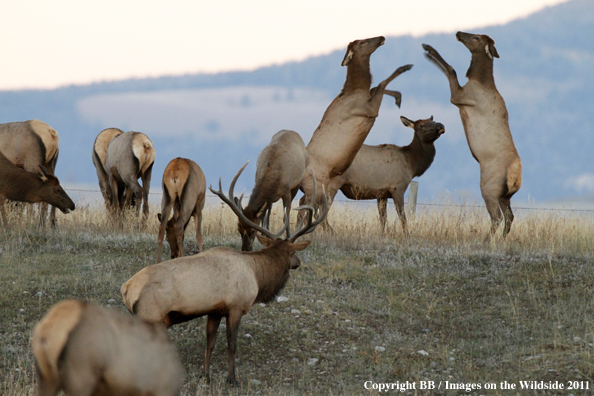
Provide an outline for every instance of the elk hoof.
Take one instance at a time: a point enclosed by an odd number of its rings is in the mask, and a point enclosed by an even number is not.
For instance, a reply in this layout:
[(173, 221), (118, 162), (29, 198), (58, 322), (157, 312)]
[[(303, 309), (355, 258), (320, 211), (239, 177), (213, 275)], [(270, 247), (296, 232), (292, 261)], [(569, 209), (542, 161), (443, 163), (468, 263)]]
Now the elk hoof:
[(241, 386), (235, 378), (227, 378), (226, 381), (231, 386), (239, 388)]
[(411, 64), (407, 64), (409, 65), (402, 66), (397, 69), (397, 72), (402, 73), (407, 71), (411, 69), (414, 66)]

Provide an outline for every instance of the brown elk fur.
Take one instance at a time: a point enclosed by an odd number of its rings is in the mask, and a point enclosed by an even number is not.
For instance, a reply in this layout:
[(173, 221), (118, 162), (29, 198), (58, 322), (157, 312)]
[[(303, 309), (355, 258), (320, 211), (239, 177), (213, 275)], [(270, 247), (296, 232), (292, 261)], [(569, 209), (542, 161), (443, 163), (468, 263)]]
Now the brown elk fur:
[[(301, 136), (296, 132), (288, 130), (281, 130), (273, 136), (270, 143), (260, 153), (257, 160), (257, 167), (255, 179), (255, 185), (247, 205), (243, 210), (246, 217), (257, 224), (261, 224), (263, 219), (269, 216), (272, 206), (277, 200), (282, 199), (285, 213), (290, 213), (292, 201), (298, 190), (306, 168), (309, 162), (309, 157)], [(255, 235), (254, 229), (238, 221), (238, 230), (242, 238), (242, 250), (251, 251)], [(288, 237), (291, 231), (287, 230)], [(268, 223), (264, 226), (268, 229)]]
[[(110, 206), (112, 197), (111, 196), (111, 190), (107, 173), (105, 167), (105, 162), (109, 143), (116, 137), (124, 133), (123, 131), (117, 128), (107, 128), (100, 132), (96, 138), (93, 145), (92, 158), (96, 171), (101, 191), (105, 201), (106, 206)], [(119, 193), (123, 193), (123, 189), (122, 191)]]
[(38, 377), (38, 395), (43, 396), (55, 396), (62, 388), (67, 396), (135, 395), (173, 396), (178, 394), (183, 383), (184, 371), (178, 353), (168, 337), (165, 328), (155, 323), (149, 323), (139, 318), (126, 315), (114, 309), (109, 309), (74, 300), (65, 300), (52, 307), (34, 329), (31, 343)]
[(27, 171), (15, 165), (7, 159), (5, 155), (0, 152), (0, 208), (4, 224), (8, 227), (4, 206), (4, 199), (23, 202), (37, 203), (44, 202), (48, 203), (58, 208), (65, 213), (75, 209), (75, 205), (59, 184), (58, 179), (43, 166), (38, 166), (37, 173)]
[[(0, 151), (12, 162), (16, 165), (30, 172), (37, 172), (39, 164), (43, 166), (52, 174), (54, 174), (58, 158), (59, 148), (59, 136), (55, 129), (43, 122), (38, 120), (30, 120), (22, 122), (15, 122), (0, 124)], [(47, 211), (47, 204), (43, 203), (41, 206), (40, 217), (40, 224), (43, 228), (45, 224)], [(50, 214), (50, 223), (53, 228), (55, 225), (55, 207), (52, 207)]]
[(413, 121), (401, 116), (402, 124), (415, 130), (412, 142), (408, 146), (402, 147), (390, 144), (384, 144), (376, 146), (363, 145), (351, 165), (344, 174), (336, 179), (341, 185), (340, 189), (347, 198), (358, 200), (377, 199), (381, 225), (384, 230), (387, 219), (387, 199), (392, 197), (404, 231), (407, 232), (404, 208), (404, 194), (413, 178), (420, 176), (429, 168), (433, 161), (435, 154), (434, 142), (446, 131), (442, 123), (433, 122), (433, 118)]
[[(349, 45), (342, 65), (347, 67), (347, 76), (341, 93), (334, 99), (325, 112), (319, 125), (307, 146), (310, 161), (302, 182), (301, 188), (305, 195), (304, 201), (309, 201), (312, 193), (313, 179), (311, 169), (315, 170), (315, 178), (317, 183), (322, 185), (332, 201), (337, 191), (330, 182), (331, 179), (341, 175), (349, 167), (371, 129), (378, 114), (386, 86), (400, 74), (410, 69), (412, 65), (402, 66), (376, 87), (371, 89), (372, 80), (369, 61), (372, 53), (386, 41), (382, 36), (370, 39), (353, 41)], [(321, 201), (321, 195), (314, 198), (317, 206)]]
[[(158, 215), (160, 223), (158, 239), (158, 251), (157, 264), (160, 260), (165, 232), (171, 249), (171, 258), (183, 257), (184, 232), (192, 216), (194, 218), (196, 229), (196, 238), (200, 252), (204, 250), (201, 230), (202, 218), (202, 212), (205, 203), (206, 183), (203, 171), (194, 161), (179, 157), (169, 162), (164, 171), (162, 184), (163, 192), (161, 211)], [(173, 208), (173, 217), (169, 218)]]
[(448, 79), (451, 93), (450, 101), (459, 108), (461, 118), (472, 155), (480, 164), (480, 186), (482, 195), (491, 218), (491, 231), (487, 238), (494, 234), (503, 218), (505, 219), (503, 233), (504, 237), (508, 234), (514, 218), (510, 203), (511, 197), (520, 189), (522, 176), (522, 167), (520, 158), (516, 150), (510, 130), (505, 102), (496, 88), (493, 75), (493, 59), (499, 57), (493, 41), (489, 36), (458, 32), (455, 37), (471, 51), (471, 62), (467, 74), (468, 82), (460, 87), (455, 70), (444, 60), (438, 52), (429, 45), (423, 44), (427, 57), (444, 71)]

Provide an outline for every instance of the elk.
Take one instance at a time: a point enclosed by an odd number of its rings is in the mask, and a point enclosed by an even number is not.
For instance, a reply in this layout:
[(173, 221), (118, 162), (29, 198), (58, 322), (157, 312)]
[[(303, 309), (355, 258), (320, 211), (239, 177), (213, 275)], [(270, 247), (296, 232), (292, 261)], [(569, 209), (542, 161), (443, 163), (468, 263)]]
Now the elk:
[[(93, 163), (95, 167), (101, 192), (104, 198), (106, 206), (109, 207), (112, 199), (111, 194), (111, 190), (108, 176), (105, 167), (105, 163), (107, 151), (110, 142), (116, 137), (124, 133), (123, 131), (117, 128), (108, 128), (101, 131), (96, 138), (93, 145), (92, 156)], [(118, 193), (123, 195), (123, 189)]]
[(4, 199), (23, 202), (35, 203), (46, 202), (59, 209), (64, 213), (68, 213), (75, 208), (75, 204), (61, 187), (57, 178), (42, 165), (38, 165), (37, 173), (28, 171), (19, 167), (12, 162), (0, 151), (0, 209), (5, 226), (8, 226), (4, 205)]
[(522, 178), (522, 164), (515, 147), (509, 126), (507, 109), (504, 100), (496, 88), (493, 75), (493, 57), (499, 57), (494, 42), (489, 36), (458, 32), (455, 37), (471, 51), (471, 63), (466, 75), (468, 82), (460, 87), (455, 70), (449, 65), (433, 47), (423, 43), (427, 58), (439, 67), (446, 75), (449, 82), (451, 95), (450, 102), (458, 107), (471, 153), (480, 166), (480, 189), (491, 219), (491, 231), (487, 236), (488, 240), (496, 231), (503, 218), (505, 219), (503, 233), (504, 238), (509, 232), (514, 218), (510, 203), (511, 197), (520, 189)]
[[(59, 148), (59, 137), (57, 131), (47, 124), (38, 120), (29, 120), (22, 122), (15, 122), (0, 124), (0, 151), (14, 164), (30, 172), (37, 172), (39, 164), (43, 166), (52, 174), (54, 174), (58, 158)], [(45, 227), (47, 209), (47, 204), (43, 203), (40, 210), (40, 226)], [(49, 217), (52, 228), (56, 226), (55, 215), (55, 207), (52, 206)]]
[[(384, 92), (388, 84), (398, 76), (411, 69), (413, 65), (406, 65), (399, 68), (391, 75), (376, 87), (371, 90), (372, 76), (370, 70), (370, 55), (386, 41), (382, 36), (368, 39), (352, 41), (348, 46), (342, 65), (347, 67), (347, 73), (345, 82), (341, 92), (330, 104), (307, 146), (310, 161), (302, 182), (301, 188), (305, 195), (304, 202), (309, 200), (312, 193), (313, 177), (309, 169), (315, 169), (315, 178), (317, 183), (322, 185), (330, 198), (331, 203), (339, 187), (331, 183), (332, 179), (343, 174), (349, 167), (370, 131), (378, 114)], [(319, 196), (315, 198), (316, 209), (321, 201)], [(397, 103), (400, 98), (396, 97)]]
[[(301, 136), (296, 132), (288, 130), (281, 130), (272, 137), (271, 141), (261, 152), (258, 157), (255, 184), (246, 207), (242, 209), (243, 213), (248, 220), (269, 229), (268, 221), (273, 203), (282, 198), (284, 211), (288, 215), (291, 209), (291, 203), (297, 192), (309, 161), (309, 157)], [(242, 251), (251, 251), (256, 234), (255, 230), (239, 220), (238, 225), (238, 230), (242, 238)], [(287, 237), (290, 237), (290, 229), (287, 227)]]
[(207, 315), (207, 342), (205, 360), (202, 373), (208, 381), (210, 361), (220, 321), (225, 316), (228, 347), (228, 365), (227, 382), (237, 385), (235, 373), (235, 357), (240, 320), (254, 304), (270, 302), (280, 291), (288, 281), (290, 269), (299, 268), (300, 260), (294, 253), (303, 250), (309, 245), (310, 241), (295, 242), (300, 237), (313, 231), (324, 218), (328, 209), (325, 198), (322, 214), (313, 222), (314, 207), (310, 206), (299, 207), (294, 210), (308, 210), (308, 215), (304, 225), (288, 238), (278, 239), (289, 225), (289, 218), (285, 214), (285, 225), (277, 235), (246, 218), (241, 209), (241, 199), (234, 198), (233, 192), (236, 181), (245, 168), (247, 162), (235, 176), (230, 186), (228, 197), (223, 194), (220, 179), (218, 191), (209, 189), (221, 198), (243, 222), (264, 235), (257, 238), (266, 248), (253, 252), (244, 252), (225, 247), (215, 247), (197, 255), (179, 258), (145, 267), (124, 283), (121, 289), (124, 302), (131, 312), (147, 320), (162, 323), (167, 327)]
[[(112, 207), (115, 211), (131, 201), (132, 193), (136, 206), (137, 217), (140, 212), (140, 205), (144, 199), (143, 212), (146, 219), (149, 211), (148, 198), (152, 169), (156, 154), (153, 144), (147, 136), (140, 132), (126, 132), (114, 138), (109, 144), (106, 155), (105, 166), (110, 188)], [(139, 177), (142, 181), (142, 188), (138, 182)], [(121, 189), (125, 190), (123, 194), (118, 193)]]
[[(158, 238), (158, 252), (157, 263), (161, 262), (161, 255), (165, 231), (171, 250), (171, 258), (183, 257), (183, 248), (184, 234), (191, 217), (194, 217), (196, 229), (196, 239), (201, 253), (203, 249), (203, 242), (201, 230), (202, 218), (202, 212), (205, 203), (206, 183), (204, 173), (197, 163), (191, 160), (178, 157), (169, 162), (164, 171), (162, 185), (163, 193), (161, 205), (161, 212), (157, 216), (160, 223)], [(173, 208), (173, 217), (169, 218)]]
[(401, 222), (403, 231), (407, 233), (404, 205), (404, 194), (412, 179), (422, 175), (432, 164), (435, 154), (435, 148), (434, 143), (445, 131), (444, 125), (433, 121), (433, 115), (428, 119), (413, 121), (401, 115), (400, 119), (405, 126), (414, 129), (414, 136), (412, 141), (408, 146), (402, 147), (391, 144), (384, 144), (376, 146), (363, 145), (350, 166), (344, 174), (336, 179), (342, 180), (340, 189), (347, 198), (357, 200), (377, 199), (380, 221), (383, 231), (387, 221), (387, 198), (392, 198)]
[(179, 394), (184, 378), (184, 370), (176, 349), (169, 339), (166, 330), (156, 323), (151, 323), (115, 310), (76, 300), (64, 300), (52, 307), (34, 329), (31, 343), (38, 379), (38, 395), (43, 396), (55, 396), (62, 389), (67, 396), (137, 395), (173, 396)]

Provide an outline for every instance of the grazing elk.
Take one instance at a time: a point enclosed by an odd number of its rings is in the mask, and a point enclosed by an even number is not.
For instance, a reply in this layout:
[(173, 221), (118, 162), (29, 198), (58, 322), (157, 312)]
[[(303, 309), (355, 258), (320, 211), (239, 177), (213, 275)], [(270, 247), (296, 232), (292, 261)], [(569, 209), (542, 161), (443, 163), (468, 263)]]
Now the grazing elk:
[(447, 63), (435, 49), (423, 43), (423, 48), (427, 51), (426, 56), (445, 73), (449, 81), (451, 95), (450, 102), (458, 107), (471, 153), (480, 164), (480, 186), (482, 195), (491, 218), (491, 231), (487, 239), (496, 231), (503, 217), (505, 221), (503, 233), (504, 238), (509, 232), (514, 218), (510, 203), (511, 197), (521, 188), (522, 168), (521, 161), (514, 145), (508, 122), (508, 114), (504, 100), (496, 88), (493, 75), (493, 57), (499, 57), (492, 38), (486, 35), (480, 35), (458, 32), (455, 37), (471, 51), (471, 63), (466, 75), (468, 82), (460, 87), (455, 70)]
[[(402, 66), (376, 87), (371, 90), (372, 76), (370, 70), (370, 55), (385, 42), (384, 36), (369, 39), (352, 41), (348, 46), (342, 65), (347, 67), (346, 81), (341, 92), (330, 104), (307, 146), (310, 160), (308, 168), (315, 169), (315, 178), (317, 183), (322, 185), (330, 198), (330, 205), (339, 187), (331, 184), (331, 179), (343, 174), (352, 162), (370, 131), (378, 114), (385, 89), (389, 83), (401, 74), (411, 69), (412, 65)], [(303, 179), (301, 188), (305, 195), (304, 202), (308, 201), (312, 195), (313, 178), (311, 172), (306, 171)], [(314, 197), (316, 208), (321, 201), (320, 196)]]
[[(145, 134), (138, 132), (126, 132), (114, 138), (110, 143), (107, 150), (105, 162), (105, 169), (108, 177), (112, 200), (112, 206), (114, 210), (121, 209), (132, 199), (132, 193), (136, 204), (137, 217), (140, 212), (140, 206), (144, 199), (143, 210), (144, 217), (148, 216), (149, 209), (148, 198), (152, 169), (156, 154), (153, 144)], [(138, 182), (139, 177), (142, 181), (142, 188)], [(124, 194), (118, 193), (123, 188)]]
[[(43, 122), (38, 120), (29, 120), (22, 122), (15, 122), (0, 124), (0, 151), (14, 164), (30, 172), (37, 172), (39, 164), (44, 166), (49, 173), (54, 174), (58, 158), (59, 148), (59, 136), (55, 129)], [(40, 213), (40, 226), (44, 228), (45, 224), (47, 211), (47, 204), (42, 203)], [(55, 228), (55, 208), (53, 205), (50, 212), (50, 225)]]
[[(107, 207), (111, 206), (111, 190), (108, 176), (105, 167), (105, 163), (108, 147), (111, 141), (116, 137), (124, 133), (123, 131), (117, 128), (107, 128), (100, 132), (96, 138), (93, 145), (92, 158), (94, 166), (95, 166), (100, 188)], [(123, 194), (123, 188), (117, 194)]]
[[(184, 234), (191, 217), (194, 217), (196, 229), (196, 239), (201, 253), (203, 249), (203, 242), (201, 230), (202, 218), (202, 212), (205, 203), (206, 183), (204, 173), (197, 163), (191, 160), (178, 157), (169, 162), (164, 171), (162, 184), (163, 194), (161, 206), (161, 212), (157, 216), (160, 223), (158, 239), (158, 252), (157, 263), (161, 262), (161, 255), (165, 231), (171, 250), (171, 258), (184, 257), (183, 250)], [(169, 218), (173, 208), (173, 217)]]
[[(242, 209), (243, 213), (248, 220), (269, 229), (268, 221), (273, 204), (281, 198), (286, 215), (290, 214), (291, 203), (297, 192), (309, 161), (309, 157), (301, 136), (296, 132), (288, 130), (281, 130), (273, 136), (270, 143), (261, 152), (258, 157), (255, 184), (246, 207)], [(242, 238), (242, 250), (251, 252), (256, 230), (239, 220), (238, 225), (238, 230)], [(287, 227), (287, 237), (291, 236), (290, 231)]]
[(241, 198), (236, 203), (233, 193), (235, 183), (246, 165), (234, 176), (227, 198), (222, 191), (220, 180), (218, 191), (210, 190), (226, 202), (241, 220), (266, 236), (258, 238), (265, 248), (255, 252), (241, 252), (225, 247), (215, 247), (197, 255), (179, 258), (144, 268), (123, 284), (121, 289), (124, 302), (131, 312), (150, 321), (165, 323), (166, 327), (202, 316), (207, 315), (207, 343), (203, 374), (208, 380), (210, 360), (221, 318), (225, 316), (228, 347), (228, 367), (227, 382), (237, 384), (235, 373), (235, 357), (238, 329), (241, 319), (255, 303), (265, 303), (271, 301), (283, 288), (289, 277), (289, 270), (299, 267), (301, 261), (294, 252), (303, 250), (309, 245), (309, 241), (294, 242), (300, 237), (312, 231), (324, 219), (328, 209), (325, 198), (323, 210), (317, 220), (313, 221), (313, 206), (295, 208), (309, 210), (306, 223), (289, 238), (277, 239), (289, 225), (289, 219), (286, 215), (283, 229), (277, 235), (248, 220), (241, 211)]
[(118, 311), (75, 300), (65, 300), (53, 306), (34, 329), (31, 343), (38, 377), (38, 395), (43, 396), (55, 396), (62, 389), (67, 396), (138, 395), (171, 396), (178, 395), (184, 379), (184, 370), (176, 349), (169, 339), (166, 331), (161, 325), (145, 321)]
[(37, 173), (28, 171), (19, 167), (13, 163), (0, 151), (0, 209), (5, 226), (8, 226), (4, 205), (4, 199), (23, 202), (35, 203), (46, 202), (59, 209), (64, 213), (68, 213), (75, 208), (75, 204), (61, 187), (57, 178), (42, 165), (38, 165)]
[(382, 230), (385, 229), (387, 218), (387, 199), (392, 197), (404, 231), (407, 233), (404, 205), (404, 194), (412, 179), (422, 175), (432, 164), (435, 154), (435, 148), (434, 143), (445, 131), (443, 124), (434, 122), (432, 118), (413, 121), (405, 117), (400, 117), (403, 124), (408, 127), (414, 129), (414, 136), (412, 141), (408, 146), (402, 147), (390, 144), (384, 144), (376, 146), (363, 145), (351, 165), (343, 175), (338, 178), (342, 185), (340, 189), (347, 198), (358, 200), (377, 199), (379, 214)]

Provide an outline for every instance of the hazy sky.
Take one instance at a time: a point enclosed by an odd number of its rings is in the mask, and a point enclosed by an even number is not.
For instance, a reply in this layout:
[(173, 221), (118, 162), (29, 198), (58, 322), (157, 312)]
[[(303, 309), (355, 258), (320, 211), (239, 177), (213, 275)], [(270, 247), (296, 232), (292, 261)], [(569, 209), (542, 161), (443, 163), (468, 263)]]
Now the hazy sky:
[(344, 49), (351, 40), (381, 35), (421, 34), (462, 30), (503, 23), (566, 0), (308, 0), (290, 1), (228, 0), (210, 1), (202, 0), (140, 1), (118, 0), (87, 1), (73, 0), (3, 0), (0, 4), (0, 39), (3, 55), (0, 78), (0, 89), (49, 88), (67, 84), (150, 76), (249, 69), (325, 53), (335, 49)]

